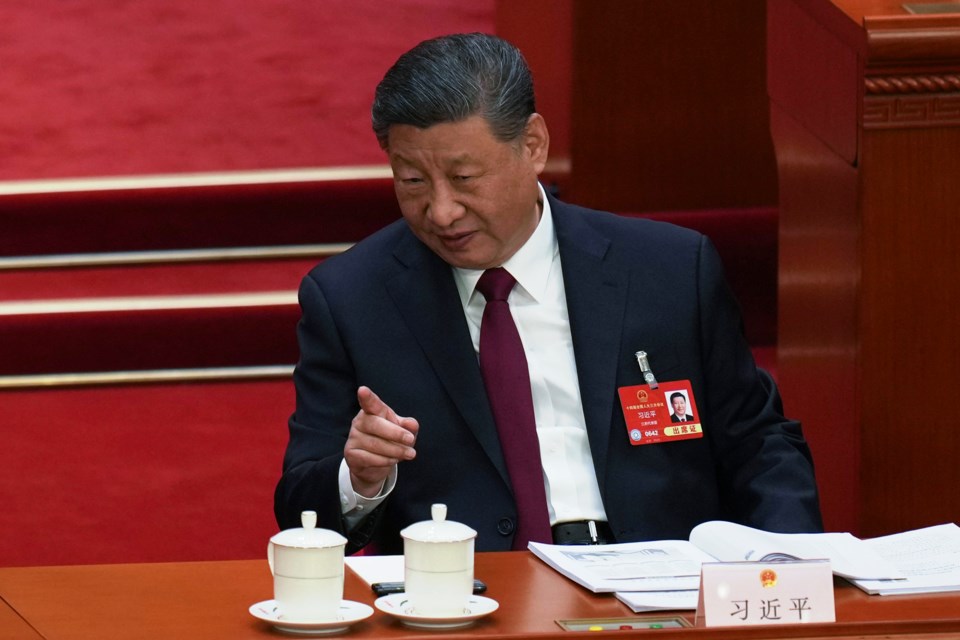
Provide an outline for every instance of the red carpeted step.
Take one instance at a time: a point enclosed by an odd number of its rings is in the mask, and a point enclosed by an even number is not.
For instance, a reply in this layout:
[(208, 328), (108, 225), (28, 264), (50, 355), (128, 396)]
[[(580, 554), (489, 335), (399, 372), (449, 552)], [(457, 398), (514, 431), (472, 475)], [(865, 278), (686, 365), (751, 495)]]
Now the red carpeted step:
[[(324, 257), (319, 248), (315, 254), (293, 257), (266, 257), (235, 260), (175, 262), (158, 253), (154, 262), (96, 265), (56, 268), (29, 268), (0, 270), (0, 299), (4, 305), (16, 302), (68, 299), (84, 299), (137, 296), (161, 296), (245, 293), (251, 291), (281, 291), (296, 290), (302, 277)], [(257, 249), (250, 249), (252, 255)]]
[(283, 259), (245, 260), (195, 264), (185, 263), (0, 271), (0, 288), (5, 298), (0, 307), (0, 332), (4, 337), (4, 354), (0, 361), (0, 375), (14, 375), (242, 366), (291, 365), (297, 360), (295, 328), (300, 315), (295, 294), (301, 278), (322, 256)]
[(11, 316), (3, 319), (0, 325), (7, 346), (0, 362), (0, 375), (27, 375), (243, 366), (293, 365), (297, 361), (296, 327), (299, 311), (294, 298), (296, 292), (290, 292), (291, 301), (287, 304), (250, 307), (224, 304), (202, 309), (142, 310)]
[(279, 475), (287, 434), (285, 425), (294, 403), (292, 383), (288, 380), (194, 383), (21, 390), (0, 390), (0, 408), (6, 445), (0, 448), (0, 529), (0, 566), (207, 560), (264, 557), (267, 539), (277, 530), (272, 511), (272, 492)]
[[(303, 274), (320, 258), (313, 257), (210, 263), (191, 263), (0, 271), (0, 288), (5, 302), (0, 308), (0, 326), (11, 345), (0, 364), (0, 375), (62, 371), (98, 371), (145, 368), (231, 366), (293, 363), (296, 359), (294, 328), (299, 315), (294, 294)], [(777, 211), (772, 208), (746, 209), (638, 214), (694, 228), (711, 236), (724, 262), (728, 277), (743, 309), (748, 340), (755, 349), (776, 349)], [(106, 303), (106, 310), (78, 312), (76, 305)], [(776, 358), (765, 357), (765, 364), (773, 370)]]
[(193, 186), (183, 177), (179, 186), (140, 188), (132, 186), (138, 183), (152, 184), (148, 178), (130, 181), (130, 185), (104, 189), (47, 191), (40, 185), (37, 192), (0, 194), (0, 256), (9, 256), (280, 245), (300, 245), (316, 243), (354, 242), (400, 217), (391, 178), (287, 181), (278, 183), (216, 184), (216, 180), (256, 180), (260, 174), (217, 174), (203, 178), (209, 183)]

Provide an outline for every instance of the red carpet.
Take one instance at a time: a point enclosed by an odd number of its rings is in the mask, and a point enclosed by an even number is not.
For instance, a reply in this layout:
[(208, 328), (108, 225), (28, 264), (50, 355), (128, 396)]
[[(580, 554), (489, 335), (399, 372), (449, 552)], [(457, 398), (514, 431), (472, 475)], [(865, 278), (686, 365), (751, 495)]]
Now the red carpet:
[(391, 178), (359, 180), (311, 181), (274, 184), (254, 184), (187, 187), (117, 189), (5, 195), (0, 200), (0, 256), (137, 251), (152, 250), (308, 244), (357, 241), (400, 216)]
[[(368, 125), (373, 87), (396, 56), (422, 39), (453, 31), (493, 31), (494, 1), (454, 2), (447, 0), (225, 0), (136, 2), (131, 0), (5, 1), (0, 24), (0, 158), (0, 181), (66, 177), (200, 172), (385, 163)], [(294, 405), (292, 383), (285, 380), (0, 391), (0, 412), (6, 444), (0, 448), (0, 565), (64, 564), (264, 557), (267, 539), (276, 531), (271, 502), (286, 440), (285, 422)], [(398, 215), (389, 180), (363, 186), (322, 184), (9, 196), (0, 201), (0, 256), (356, 241)], [(11, 314), (2, 324), (2, 374), (294, 363), (297, 309), (292, 303), (247, 308), (167, 309), (131, 313)], [(66, 298), (292, 291), (315, 259), (227, 263), (0, 272), (0, 302)], [(776, 210), (757, 209), (716, 216), (671, 211), (675, 221), (707, 231), (715, 240), (744, 303), (750, 340), (767, 359), (775, 342)]]
[(0, 180), (384, 163), (369, 127), (369, 109), (374, 85), (398, 55), (423, 39), (454, 31), (493, 31), (493, 0), (458, 2), (447, 0), (225, 0), (136, 2), (124, 0), (20, 0), (3, 3), (0, 25), (0, 96)]
[(4, 533), (0, 553), (0, 566), (225, 559), (265, 557), (266, 541), (277, 530), (272, 513), (272, 491), (278, 477), (286, 438), (286, 419), (293, 407), (293, 390), (288, 380), (259, 382), (109, 387), (47, 391), (0, 391), (0, 406), (5, 444), (0, 450), (0, 530)]
[(292, 366), (297, 360), (296, 326), (300, 313), (295, 301), (285, 304), (272, 304), (248, 307), (225, 305), (196, 309), (158, 309), (12, 316), (2, 327), (3, 337), (11, 346), (0, 363), (0, 375), (35, 375), (63, 373), (260, 366)]
[(295, 297), (301, 278), (322, 258), (316, 257), (244, 260), (203, 263), (164, 263), (77, 268), (0, 270), (0, 288), (7, 303), (0, 306), (0, 329), (4, 342), (4, 355), (0, 362), (0, 375), (262, 365), (293, 365), (297, 358), (295, 327), (300, 314)]
[[(375, 164), (386, 162), (370, 130), (369, 111), (374, 85), (398, 55), (423, 39), (450, 32), (493, 31), (493, 0), (465, 3), (442, 0), (225, 0), (136, 2), (128, 0), (14, 0), (0, 10), (0, 158), (0, 181)], [(264, 558), (267, 540), (276, 530), (271, 501), (286, 441), (286, 421), (294, 402), (290, 380), (0, 391), (4, 444), (0, 449), (0, 566), (245, 558)], [(79, 194), (5, 197), (0, 203), (0, 255), (11, 255), (355, 241), (397, 215), (388, 185), (340, 197), (321, 185), (300, 189), (261, 187), (144, 193)], [(87, 314), (76, 324), (57, 326), (37, 317), (15, 318), (1, 333), (9, 374), (124, 367), (132, 354), (148, 367), (233, 365), (294, 362), (296, 306), (287, 309), (216, 310), (195, 315), (169, 310), (123, 327)], [(136, 267), (121, 275), (110, 269), (5, 272), (0, 280), (0, 301), (54, 297), (250, 291), (250, 287), (294, 289), (311, 261), (293, 260), (261, 270), (251, 263), (242, 275), (220, 265)], [(15, 343), (19, 355), (15, 363), (8, 358)]]
[(320, 257), (304, 257), (191, 263), (160, 263), (118, 266), (101, 266), (0, 271), (0, 289), (5, 300), (30, 301), (67, 298), (79, 299), (97, 297), (190, 295), (211, 294), (235, 294), (262, 291), (296, 291), (303, 276), (320, 261)]

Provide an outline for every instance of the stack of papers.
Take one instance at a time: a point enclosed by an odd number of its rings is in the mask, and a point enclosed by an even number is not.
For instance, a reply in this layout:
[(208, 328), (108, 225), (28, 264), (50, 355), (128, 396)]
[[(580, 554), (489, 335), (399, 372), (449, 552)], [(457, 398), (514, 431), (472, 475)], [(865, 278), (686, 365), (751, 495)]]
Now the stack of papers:
[[(530, 543), (529, 548), (537, 557), (562, 574), (593, 592), (612, 592), (635, 612), (696, 609), (701, 565), (705, 562), (724, 562), (829, 559), (834, 574), (843, 577), (869, 594), (887, 595), (960, 591), (960, 526), (950, 523), (862, 541), (849, 533), (781, 534), (767, 532), (728, 522), (714, 521), (699, 525), (691, 533), (689, 541), (667, 541), (585, 546)], [(368, 584), (403, 580), (403, 556), (353, 556), (346, 558), (346, 564)]]
[(700, 569), (703, 562), (711, 562), (715, 560), (689, 541), (669, 541), (628, 543), (603, 545), (554, 545), (530, 542), (528, 548), (539, 558), (562, 574), (594, 592), (613, 592), (635, 612), (659, 610), (696, 609), (697, 603)]
[(871, 594), (887, 595), (960, 591), (960, 528), (954, 522), (867, 540), (863, 542), (886, 561), (898, 568), (904, 578), (899, 580), (869, 579), (852, 579), (853, 584)]
[(899, 569), (863, 541), (849, 533), (785, 534), (768, 532), (728, 522), (714, 521), (699, 525), (692, 530), (690, 537), (691, 542), (721, 562), (829, 559), (834, 575), (850, 579), (894, 579), (904, 577)]
[(635, 611), (696, 609), (701, 565), (705, 562), (765, 561), (829, 559), (834, 574), (853, 580), (896, 581), (905, 579), (902, 571), (870, 545), (847, 533), (799, 534), (775, 534), (728, 522), (714, 521), (699, 525), (691, 532), (690, 541), (667, 541), (588, 546), (554, 545), (531, 542), (529, 548), (535, 555), (562, 574), (594, 592), (612, 592)]
[(702, 562), (711, 562), (715, 559), (687, 541), (659, 541), (601, 545), (552, 545), (533, 542), (529, 543), (529, 549), (538, 557), (556, 570), (594, 592), (696, 590), (699, 584), (700, 570)]

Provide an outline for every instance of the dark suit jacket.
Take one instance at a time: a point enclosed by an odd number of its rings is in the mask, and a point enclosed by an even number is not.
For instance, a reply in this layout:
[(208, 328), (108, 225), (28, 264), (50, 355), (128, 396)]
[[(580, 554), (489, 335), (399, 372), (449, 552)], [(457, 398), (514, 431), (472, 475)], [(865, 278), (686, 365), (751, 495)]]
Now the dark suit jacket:
[[(675, 423), (680, 423), (681, 421), (679, 416), (675, 414), (671, 414), (671, 421)], [(693, 416), (689, 414), (684, 414), (685, 421), (689, 422), (693, 421)]]
[[(772, 378), (756, 367), (742, 333), (740, 313), (727, 286), (717, 254), (704, 235), (672, 225), (588, 210), (550, 199), (564, 278), (576, 363), (591, 451), (609, 524), (618, 542), (686, 538), (695, 524), (719, 518), (769, 530), (787, 532), (819, 532), (821, 524), (811, 459), (798, 423), (785, 419)], [(358, 410), (356, 388), (366, 384), (398, 413), (419, 419), (416, 459), (400, 464), (397, 486), (389, 498), (350, 537), (349, 552), (372, 540), (381, 553), (401, 553), (400, 529), (429, 517), (431, 503), (447, 503), (450, 517), (477, 530), (476, 550), (509, 550), (517, 516), (506, 469), (451, 268), (420, 242), (400, 220), (313, 269), (301, 284), (300, 360), (295, 372), (296, 409), (289, 422), (290, 440), (274, 502), (280, 528), (297, 527), (301, 510), (317, 510), (321, 527), (342, 531), (337, 475), (351, 421)], [(700, 410), (704, 438), (642, 446), (631, 446), (616, 389), (644, 383), (634, 353), (644, 349), (659, 381), (689, 379)]]

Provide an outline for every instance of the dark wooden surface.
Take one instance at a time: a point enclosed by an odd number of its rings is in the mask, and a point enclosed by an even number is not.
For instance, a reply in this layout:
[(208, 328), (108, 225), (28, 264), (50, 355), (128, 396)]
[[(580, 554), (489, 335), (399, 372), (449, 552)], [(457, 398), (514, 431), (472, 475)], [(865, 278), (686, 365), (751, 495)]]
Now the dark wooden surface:
[(828, 527), (870, 537), (955, 520), (960, 512), (960, 468), (954, 463), (960, 454), (960, 434), (952, 425), (960, 373), (960, 224), (960, 15), (911, 16), (892, 0), (770, 0), (769, 11), (769, 80), (773, 134), (778, 160), (780, 192), (779, 377), (788, 412), (801, 420), (813, 447)]
[[(0, 638), (33, 638), (23, 626), (25, 619), (47, 640), (107, 638), (259, 638), (280, 637), (269, 625), (249, 615), (248, 606), (271, 597), (272, 584), (266, 561), (260, 560), (208, 562), (13, 568), (0, 569), (0, 595), (15, 613), (0, 609)], [(558, 574), (528, 552), (478, 553), (475, 574), (489, 585), (487, 596), (499, 601), (500, 609), (468, 628), (455, 631), (420, 631), (408, 628), (377, 609), (371, 617), (349, 629), (349, 638), (562, 638), (570, 636), (557, 625), (556, 620), (605, 617), (641, 618), (621, 603), (611, 594), (594, 595)], [(725, 629), (690, 628), (670, 631), (674, 638), (754, 638), (919, 637), (923, 634), (960, 633), (960, 593), (918, 596), (879, 597), (867, 595), (845, 583), (836, 584), (837, 623)], [(344, 597), (373, 606), (375, 598), (365, 583), (348, 570)], [(618, 637), (646, 637), (647, 631), (617, 631)], [(692, 623), (694, 611), (679, 612)]]
[(521, 3), (502, 1), (497, 3), (497, 30), (522, 48), (533, 69), (538, 92), (550, 129), (557, 132), (557, 144), (551, 157), (569, 163), (570, 174), (561, 182), (561, 196), (581, 205), (623, 212), (636, 212), (775, 205), (776, 201), (776, 169), (769, 132), (765, 77), (765, 6), (763, 0), (663, 2), (659, 0), (533, 0)]

